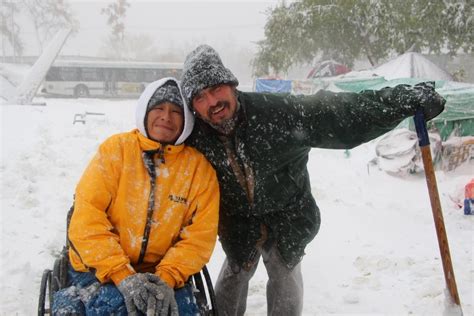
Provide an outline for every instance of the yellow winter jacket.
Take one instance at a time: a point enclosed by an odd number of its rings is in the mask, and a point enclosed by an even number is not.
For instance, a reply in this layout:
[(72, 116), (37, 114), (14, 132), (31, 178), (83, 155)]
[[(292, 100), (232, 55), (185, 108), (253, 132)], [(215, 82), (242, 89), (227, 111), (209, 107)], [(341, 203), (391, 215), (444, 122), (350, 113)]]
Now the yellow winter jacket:
[(84, 173), (76, 189), (74, 211), (69, 227), (69, 238), (71, 243), (70, 258), (73, 268), (77, 271), (88, 271), (95, 268), (96, 277), (102, 282), (112, 281), (116, 284), (135, 272), (154, 272), (172, 288), (182, 287), (188, 278), (199, 271), (209, 260), (216, 242), (219, 201), (219, 189), (214, 170), (204, 156), (195, 149), (184, 145), (174, 146), (169, 145), (164, 147), (164, 161), (156, 170), (157, 175), (155, 195), (155, 206), (152, 217), (150, 235), (143, 262), (137, 265), (147, 218), (148, 201), (150, 194), (150, 178), (142, 158), (142, 151), (160, 148), (161, 145), (141, 135), (138, 131), (134, 131), (113, 136), (104, 142)]
[[(218, 220), (219, 190), (215, 172), (203, 155), (193, 148), (183, 145), (168, 145), (163, 148), (161, 144), (149, 139), (137, 130), (112, 136), (103, 143), (82, 176), (75, 192), (75, 205), (68, 232), (70, 243), (70, 261), (76, 271), (95, 271), (96, 277), (102, 282), (113, 281), (116, 285), (126, 277), (136, 272), (154, 272), (172, 288), (182, 287), (189, 277), (200, 270), (209, 260), (216, 241)], [(151, 219), (149, 239), (142, 263), (138, 262), (143, 242), (151, 187), (150, 178), (142, 156), (143, 152), (162, 148), (164, 163), (155, 154), (156, 170), (156, 177), (154, 197), (154, 207)]]

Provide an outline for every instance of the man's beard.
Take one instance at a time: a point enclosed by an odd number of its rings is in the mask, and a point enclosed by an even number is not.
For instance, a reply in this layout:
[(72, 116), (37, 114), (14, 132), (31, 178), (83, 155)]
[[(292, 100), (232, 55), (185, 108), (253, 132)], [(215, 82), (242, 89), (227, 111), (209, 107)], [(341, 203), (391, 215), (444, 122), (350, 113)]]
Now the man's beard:
[[(238, 112), (240, 107), (240, 103), (238, 102), (237, 101), (236, 108), (232, 117), (223, 121), (219, 124), (213, 123), (210, 121), (205, 120), (209, 125), (220, 133), (225, 135), (229, 135), (233, 133), (237, 124), (238, 120)], [(222, 106), (230, 108), (230, 102), (228, 101), (218, 101), (215, 107), (219, 107)], [(211, 107), (208, 111), (208, 116), (212, 118), (212, 109)]]

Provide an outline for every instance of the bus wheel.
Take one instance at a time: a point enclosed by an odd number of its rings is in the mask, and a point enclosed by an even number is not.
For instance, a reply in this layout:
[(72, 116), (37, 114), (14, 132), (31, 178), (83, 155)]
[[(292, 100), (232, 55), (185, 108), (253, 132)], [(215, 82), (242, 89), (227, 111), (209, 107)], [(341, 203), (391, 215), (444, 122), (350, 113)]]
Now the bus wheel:
[(75, 87), (74, 91), (74, 95), (76, 98), (79, 97), (89, 97), (89, 89), (84, 85), (79, 85)]

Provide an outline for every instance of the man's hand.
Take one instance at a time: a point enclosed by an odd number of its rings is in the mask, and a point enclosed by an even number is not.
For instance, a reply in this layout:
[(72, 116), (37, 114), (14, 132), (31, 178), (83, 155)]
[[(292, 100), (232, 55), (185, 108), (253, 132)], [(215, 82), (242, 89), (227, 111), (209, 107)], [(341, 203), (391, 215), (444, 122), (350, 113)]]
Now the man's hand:
[(416, 84), (413, 88), (415, 99), (416, 97), (415, 103), (417, 107), (422, 107), (424, 115), (426, 122), (434, 118), (443, 112), (446, 101), (444, 98), (435, 91), (435, 82), (421, 82), (423, 83)]
[(138, 273), (125, 278), (117, 287), (124, 297), (125, 304), (129, 315), (137, 315), (137, 310), (149, 316), (156, 315), (165, 316), (169, 315), (178, 316), (178, 311), (176, 302), (174, 296), (174, 290), (165, 283), (156, 275), (149, 273)]

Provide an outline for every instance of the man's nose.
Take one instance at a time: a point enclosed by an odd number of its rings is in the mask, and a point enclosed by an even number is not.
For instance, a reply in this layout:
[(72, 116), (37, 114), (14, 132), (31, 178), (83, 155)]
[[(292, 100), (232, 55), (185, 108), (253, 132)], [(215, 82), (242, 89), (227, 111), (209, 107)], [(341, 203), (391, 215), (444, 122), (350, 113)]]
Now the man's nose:
[(207, 95), (207, 99), (208, 105), (209, 107), (213, 107), (217, 105), (218, 101), (218, 100), (213, 93), (208, 93)]

